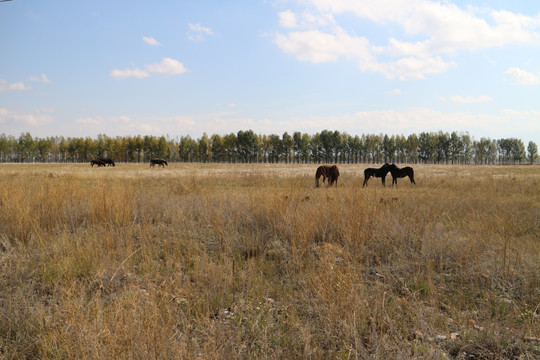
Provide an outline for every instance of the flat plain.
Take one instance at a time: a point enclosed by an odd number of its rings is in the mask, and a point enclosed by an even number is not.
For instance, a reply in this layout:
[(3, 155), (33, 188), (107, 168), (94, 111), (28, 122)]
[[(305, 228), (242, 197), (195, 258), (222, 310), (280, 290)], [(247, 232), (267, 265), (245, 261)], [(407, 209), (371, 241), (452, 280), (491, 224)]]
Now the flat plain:
[(108, 359), (331, 358), (388, 359), (540, 359), (540, 166), (414, 165), (416, 186), (404, 178), (394, 187), (389, 173), (385, 187), (374, 177), (362, 188), (363, 169), (381, 164), (342, 164), (337, 188), (314, 188), (316, 164), (194, 164), (174, 163), (165, 168), (120, 163), (115, 167), (93, 168), (88, 164), (0, 164), (0, 358), (16, 359), (37, 358), (43, 359), (90, 358)]

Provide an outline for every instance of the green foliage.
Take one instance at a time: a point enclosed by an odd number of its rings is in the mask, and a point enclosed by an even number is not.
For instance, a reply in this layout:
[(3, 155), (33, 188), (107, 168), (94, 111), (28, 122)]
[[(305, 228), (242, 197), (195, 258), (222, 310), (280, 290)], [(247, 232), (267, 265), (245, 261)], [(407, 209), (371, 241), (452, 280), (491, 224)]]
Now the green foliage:
[(258, 135), (251, 130), (235, 133), (208, 136), (205, 132), (200, 139), (195, 139), (188, 135), (173, 140), (162, 136), (132, 136), (112, 138), (101, 133), (95, 138), (67, 138), (61, 137), (35, 138), (29, 133), (23, 133), (18, 138), (0, 134), (0, 162), (86, 162), (96, 158), (111, 158), (117, 161), (130, 162), (144, 162), (156, 157), (164, 158), (170, 161), (197, 162), (263, 163), (371, 163), (394, 162), (398, 163), (507, 164), (516, 164), (525, 161), (532, 163), (538, 161), (538, 149), (536, 144), (530, 140), (526, 149), (521, 139), (511, 138), (494, 140), (485, 137), (475, 141), (468, 133), (423, 132), (418, 135), (412, 134), (406, 137), (402, 135), (374, 134), (351, 135), (344, 132), (325, 130), (312, 135), (300, 132), (265, 135)]
[(533, 142), (531, 140), (528, 144), (527, 151), (527, 157), (528, 161), (532, 164), (533, 163), (538, 159), (538, 150), (537, 145)]

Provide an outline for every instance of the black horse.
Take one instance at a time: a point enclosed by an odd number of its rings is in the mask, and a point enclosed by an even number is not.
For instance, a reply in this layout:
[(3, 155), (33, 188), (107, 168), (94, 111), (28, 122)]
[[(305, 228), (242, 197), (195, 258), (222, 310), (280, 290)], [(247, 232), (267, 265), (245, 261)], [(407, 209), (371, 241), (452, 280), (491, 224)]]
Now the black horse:
[(106, 165), (106, 163), (104, 161), (100, 160), (94, 160), (96, 159), (92, 160), (91, 161), (90, 163), (92, 167), (95, 165), (97, 165), (99, 167), (105, 167)]
[(106, 164), (108, 166), (113, 166), (113, 167), (115, 166), (115, 162), (111, 159), (109, 158), (105, 158), (107, 159), (98, 159), (100, 160)]
[(403, 168), (400, 168), (393, 164), (388, 167), (392, 176), (392, 185), (396, 185), (397, 187), (397, 179), (399, 178), (403, 178), (407, 176), (408, 176), (412, 184), (416, 184), (414, 178), (414, 172), (413, 168), (408, 166)]
[(386, 176), (390, 170), (390, 164), (386, 163), (379, 169), (373, 168), (368, 168), (364, 170), (364, 178), (363, 187), (366, 185), (370, 177), (377, 177), (381, 178), (382, 184), (384, 187), (385, 185), (385, 180)]
[(156, 165), (164, 167), (169, 165), (168, 164), (166, 160), (160, 158), (150, 159), (150, 167), (154, 167)]

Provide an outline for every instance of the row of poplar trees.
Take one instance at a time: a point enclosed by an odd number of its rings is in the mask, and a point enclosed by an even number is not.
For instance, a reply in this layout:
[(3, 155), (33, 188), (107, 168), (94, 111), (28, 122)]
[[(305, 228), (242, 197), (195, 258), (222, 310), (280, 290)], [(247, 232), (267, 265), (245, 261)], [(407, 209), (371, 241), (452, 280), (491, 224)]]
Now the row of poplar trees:
[(408, 163), (500, 164), (532, 163), (538, 160), (538, 149), (536, 144), (530, 140), (526, 148), (522, 140), (514, 138), (493, 140), (488, 138), (474, 139), (468, 133), (424, 132), (407, 136), (378, 134), (350, 135), (344, 132), (326, 130), (312, 135), (300, 132), (266, 135), (256, 134), (251, 130), (223, 135), (216, 134), (209, 136), (205, 134), (197, 139), (186, 135), (173, 139), (163, 136), (123, 136), (111, 137), (99, 134), (97, 138), (59, 137), (33, 138), (30, 133), (24, 133), (17, 137), (4, 134), (0, 135), (0, 162), (86, 162), (96, 158), (111, 158), (118, 162), (147, 162), (152, 158), (161, 157), (173, 162), (288, 163), (380, 163), (385, 162)]

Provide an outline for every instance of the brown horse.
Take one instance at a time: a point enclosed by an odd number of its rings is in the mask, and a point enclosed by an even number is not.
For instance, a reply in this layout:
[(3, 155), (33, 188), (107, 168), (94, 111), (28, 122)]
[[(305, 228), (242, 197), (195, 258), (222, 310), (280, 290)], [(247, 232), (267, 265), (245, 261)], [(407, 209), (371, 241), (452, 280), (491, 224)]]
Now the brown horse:
[(160, 158), (150, 159), (150, 167), (154, 167), (156, 165), (164, 167), (169, 165), (168, 164), (166, 160)]
[(95, 165), (97, 165), (99, 167), (105, 167), (106, 165), (106, 163), (101, 160), (91, 160), (91, 162), (90, 163), (92, 167)]
[(113, 166), (113, 167), (115, 166), (115, 162), (111, 159), (109, 158), (105, 158), (107, 159), (98, 159), (100, 160), (106, 164), (108, 166)]
[(322, 175), (323, 179), (323, 185), (328, 177), (329, 180), (328, 183), (328, 187), (332, 186), (335, 182), (337, 188), (337, 183), (339, 175), (340, 175), (338, 167), (335, 165), (322, 165), (317, 168), (315, 178), (315, 187), (319, 187), (319, 179)]
[(399, 178), (403, 178), (407, 176), (408, 176), (412, 184), (416, 184), (414, 178), (414, 172), (413, 168), (408, 166), (403, 168), (398, 168), (395, 164), (391, 164), (389, 168), (392, 176), (392, 185), (396, 185), (397, 187), (397, 179)]
[(368, 181), (370, 177), (377, 177), (381, 178), (382, 184), (384, 187), (385, 185), (385, 179), (387, 174), (390, 170), (390, 164), (386, 163), (382, 166), (383, 167), (377, 169), (375, 168), (368, 168), (364, 170), (364, 178), (363, 187), (366, 186)]

